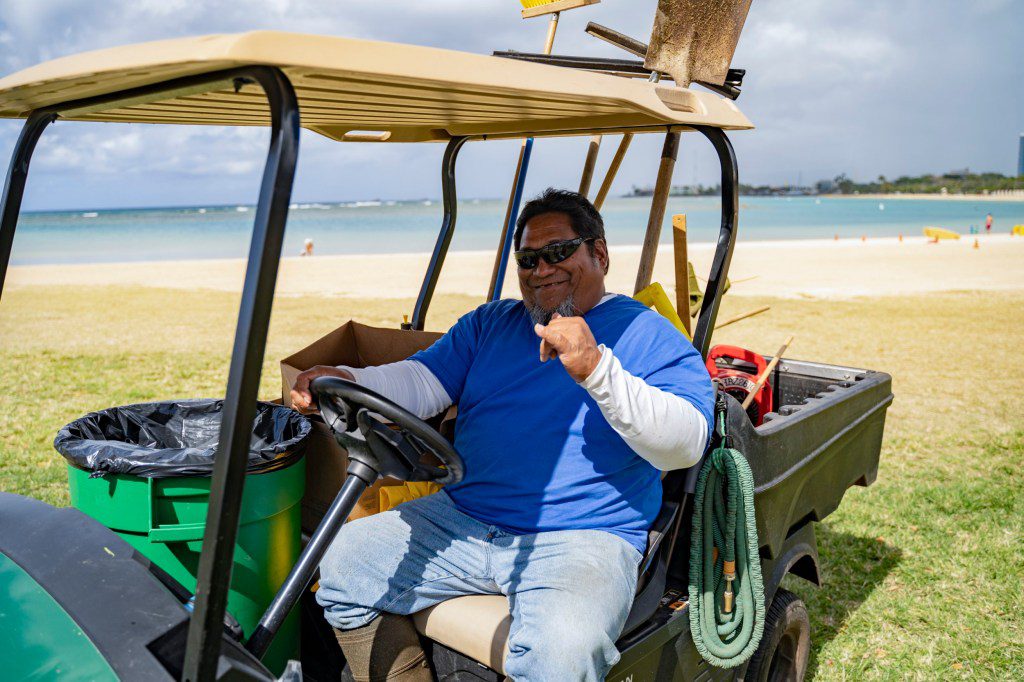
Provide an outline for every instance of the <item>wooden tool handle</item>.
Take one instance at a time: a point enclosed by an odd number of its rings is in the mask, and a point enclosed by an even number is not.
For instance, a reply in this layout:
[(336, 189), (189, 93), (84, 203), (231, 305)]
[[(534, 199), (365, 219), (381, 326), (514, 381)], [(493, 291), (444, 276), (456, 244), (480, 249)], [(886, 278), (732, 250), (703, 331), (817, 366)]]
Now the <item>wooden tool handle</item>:
[(742, 408), (746, 410), (752, 402), (757, 393), (759, 392), (778, 363), (788, 348), (794, 337), (790, 335), (783, 344), (758, 378), (752, 390), (745, 399), (742, 404)]
[(619, 169), (633, 137), (633, 133), (624, 133), (619, 145), (608, 168), (604, 179), (594, 202), (595, 209), (601, 209)]
[(676, 310), (684, 325), (687, 335), (692, 339), (692, 330), (689, 312), (689, 291), (687, 237), (686, 215), (682, 214), (673, 215), (674, 272), (675, 276), (676, 302)]
[(770, 306), (766, 305), (733, 317), (719, 323), (715, 327), (716, 331), (731, 324), (748, 318), (770, 310)]

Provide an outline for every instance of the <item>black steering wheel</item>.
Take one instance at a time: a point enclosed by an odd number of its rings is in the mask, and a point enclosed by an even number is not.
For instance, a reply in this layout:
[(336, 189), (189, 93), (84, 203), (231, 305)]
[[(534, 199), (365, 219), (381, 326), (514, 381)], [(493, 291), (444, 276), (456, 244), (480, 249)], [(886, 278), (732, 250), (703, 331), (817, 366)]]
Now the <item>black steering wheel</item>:
[[(460, 482), (465, 472), (462, 459), (450, 442), (421, 419), (392, 401), (357, 383), (337, 377), (323, 376), (311, 381), (310, 390), (324, 419), (341, 445), (347, 449), (350, 459), (355, 459), (372, 468), (379, 474), (405, 481), (428, 481), (443, 485)], [(427, 453), (434, 455), (444, 466), (435, 466), (421, 461)]]

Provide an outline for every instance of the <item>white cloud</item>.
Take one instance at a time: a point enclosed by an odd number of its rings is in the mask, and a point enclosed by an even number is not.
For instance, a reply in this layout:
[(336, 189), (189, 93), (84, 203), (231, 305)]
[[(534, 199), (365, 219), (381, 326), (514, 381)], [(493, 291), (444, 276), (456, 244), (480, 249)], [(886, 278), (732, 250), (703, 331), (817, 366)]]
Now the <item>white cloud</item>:
[(260, 169), (268, 141), (267, 131), (261, 128), (241, 128), (59, 123), (44, 135), (35, 156), (34, 165), (42, 173), (75, 174), (86, 172), (93, 174), (144, 173), (154, 176), (165, 175), (188, 175), (200, 177), (235, 176), (249, 176)]

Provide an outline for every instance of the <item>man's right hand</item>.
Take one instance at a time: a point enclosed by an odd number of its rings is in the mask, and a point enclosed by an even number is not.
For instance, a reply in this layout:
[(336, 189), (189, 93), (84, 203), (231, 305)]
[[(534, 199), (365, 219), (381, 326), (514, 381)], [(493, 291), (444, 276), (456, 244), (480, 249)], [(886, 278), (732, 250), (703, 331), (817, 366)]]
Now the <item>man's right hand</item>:
[(313, 379), (323, 376), (332, 376), (354, 381), (354, 377), (349, 371), (330, 366), (316, 366), (301, 373), (297, 376), (295, 384), (290, 392), (290, 397), (294, 408), (301, 413), (305, 414), (314, 413), (316, 409), (309, 386)]

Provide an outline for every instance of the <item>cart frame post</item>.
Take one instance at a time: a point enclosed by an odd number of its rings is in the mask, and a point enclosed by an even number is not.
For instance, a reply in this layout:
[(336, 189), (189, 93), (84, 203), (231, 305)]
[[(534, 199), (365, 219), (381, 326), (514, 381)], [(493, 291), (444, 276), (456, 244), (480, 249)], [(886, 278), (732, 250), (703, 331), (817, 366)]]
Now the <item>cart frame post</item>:
[(444, 152), (442, 163), (442, 186), (443, 216), (441, 228), (413, 311), (412, 320), (407, 327), (416, 330), (423, 330), (427, 311), (431, 302), (437, 282), (453, 236), (457, 217), (456, 162), (460, 150), (469, 137), (460, 136), (451, 138)]
[(0, 205), (0, 265), (0, 295), (1, 297), (8, 266), (30, 164), (37, 142), (49, 124), (57, 118), (57, 114), (52, 112), (31, 112), (23, 127), (16, 144), (6, 178)]
[(271, 116), (271, 137), (261, 185), (233, 348), (217, 456), (212, 476), (208, 515), (198, 569), (195, 609), (189, 627), (183, 673), (183, 681), (214, 679), (221, 644), (224, 613), (226, 606), (253, 423), (273, 299), (297, 159), (300, 134), (300, 118), (296, 94), (286, 75), (277, 68), (253, 67), (243, 70), (262, 87), (269, 103)]
[(246, 66), (176, 79), (67, 103), (31, 112), (16, 145), (5, 183), (0, 210), (0, 294), (6, 273), (32, 154), (45, 127), (63, 115), (72, 115), (164, 99), (175, 94), (209, 92), (231, 83), (237, 89), (249, 84), (261, 85), (270, 107), (271, 138), (257, 206), (224, 403), (219, 445), (211, 481), (209, 507), (197, 577), (196, 603), (189, 625), (183, 672), (183, 680), (207, 680), (215, 677), (220, 649), (252, 427), (281, 250), (297, 160), (301, 121), (296, 94), (287, 76), (277, 67)]
[(692, 126), (711, 142), (718, 154), (721, 170), (721, 225), (703, 302), (698, 316), (693, 339), (694, 347), (706, 358), (720, 306), (735, 245), (738, 219), (738, 201), (739, 189), (738, 166), (734, 150), (725, 132), (720, 129), (706, 126)]

